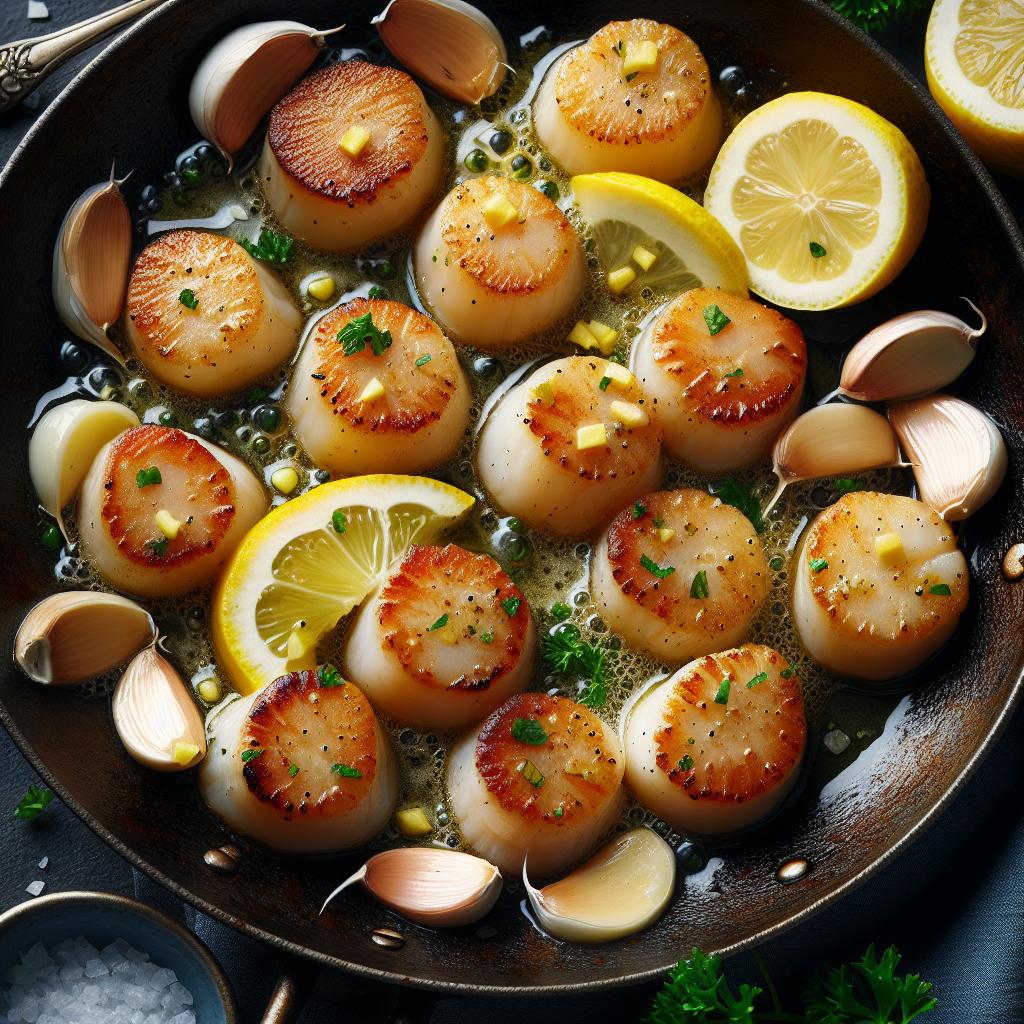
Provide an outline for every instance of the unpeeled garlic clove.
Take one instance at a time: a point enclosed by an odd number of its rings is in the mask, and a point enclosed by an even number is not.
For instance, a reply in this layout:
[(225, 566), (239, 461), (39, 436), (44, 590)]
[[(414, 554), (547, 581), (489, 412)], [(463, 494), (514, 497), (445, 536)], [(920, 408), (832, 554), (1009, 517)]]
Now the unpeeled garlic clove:
[(963, 298), (981, 319), (980, 328), (974, 328), (954, 315), (932, 310), (917, 311), (898, 316), (876, 327), (852, 347), (845, 359), (841, 375), (839, 392), (852, 398), (870, 402), (908, 399), (933, 392), (953, 382), (964, 372), (974, 358), (978, 340), (987, 330), (987, 318), (970, 300)]
[(901, 465), (900, 451), (895, 433), (884, 416), (863, 406), (843, 403), (835, 403), (812, 408), (797, 418), (776, 441), (773, 451), (773, 469), (779, 481), (778, 488), (765, 509), (766, 515), (776, 503), (787, 485), (800, 480), (847, 474), (882, 467)]
[(457, 927), (477, 921), (490, 911), (500, 894), (502, 881), (498, 868), (481, 858), (457, 851), (424, 847), (406, 847), (386, 851), (372, 857), (355, 873), (332, 892), (324, 902), (321, 913), (338, 893), (360, 882), (386, 907), (413, 922), (430, 927)]
[(945, 394), (934, 394), (919, 399), (891, 405), (888, 411), (889, 419), (911, 464), (921, 499), (947, 521), (963, 520), (974, 513), (995, 494), (1004, 479), (1007, 468), (1007, 451), (999, 428), (985, 413), (961, 399)]
[(475, 7), (460, 0), (391, 0), (382, 12), (372, 19), (387, 49), (411, 71), (440, 93), (457, 101), (474, 104), (491, 95), (500, 87), (507, 70), (507, 52), (502, 36), (492, 21)]
[(340, 28), (322, 32), (297, 22), (280, 20), (245, 25), (230, 33), (208, 52), (197, 69), (190, 85), (189, 104), (193, 120), (200, 133), (218, 148), (231, 166), (235, 155), (252, 135), (263, 118), (314, 62), (327, 36)]
[(139, 425), (139, 419), (131, 409), (117, 402), (74, 399), (48, 410), (35, 425), (29, 444), (29, 463), (30, 475), (42, 509), (54, 517), (66, 534), (61, 513), (79, 489), (95, 457), (104, 445), (127, 429)]
[(16, 662), (30, 678), (46, 685), (72, 685), (96, 677), (123, 663), (153, 641), (157, 633), (149, 612), (133, 601), (117, 595), (87, 591), (73, 591), (54, 594), (35, 605), (24, 618), (16, 637), (14, 651)]
[(638, 828), (616, 837), (588, 861), (562, 880), (538, 890), (530, 884), (524, 863), (523, 880), (529, 901), (540, 925), (553, 937), (576, 942), (602, 942), (615, 940), (642, 930), (659, 918), (673, 895), (677, 859), (672, 848), (649, 828)]
[(163, 772), (177, 772), (193, 766), (205, 757), (207, 744), (203, 719), (180, 675), (153, 643), (133, 659), (115, 688), (112, 701), (112, 710), (115, 728), (129, 755), (144, 766)]
[(80, 338), (95, 345), (122, 365), (125, 359), (107, 336), (107, 329), (120, 318), (124, 304), (130, 267), (132, 230), (130, 213), (116, 180), (112, 179), (90, 188), (73, 204), (63, 222), (54, 249), (52, 272), (52, 291), (56, 308), (64, 324)]

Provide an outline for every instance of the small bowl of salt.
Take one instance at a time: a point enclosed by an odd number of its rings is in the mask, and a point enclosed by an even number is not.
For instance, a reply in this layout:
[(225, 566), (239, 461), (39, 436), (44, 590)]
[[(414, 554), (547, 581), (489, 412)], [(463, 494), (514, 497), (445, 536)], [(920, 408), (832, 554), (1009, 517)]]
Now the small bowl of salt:
[(229, 983), (209, 950), (185, 928), (162, 913), (127, 897), (102, 892), (67, 892), (47, 895), (20, 905), (0, 915), (0, 1020), (23, 1024), (238, 1024), (238, 1015)]

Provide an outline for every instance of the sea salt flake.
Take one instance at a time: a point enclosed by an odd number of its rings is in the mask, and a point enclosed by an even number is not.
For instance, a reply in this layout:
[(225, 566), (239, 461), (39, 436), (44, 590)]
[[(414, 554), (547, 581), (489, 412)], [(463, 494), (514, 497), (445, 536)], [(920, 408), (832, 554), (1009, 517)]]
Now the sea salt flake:
[(47, 4), (41, 0), (28, 0), (27, 9), (27, 16), (29, 20), (47, 20), (49, 15)]
[(835, 755), (841, 754), (850, 746), (851, 740), (849, 736), (841, 730), (837, 729), (833, 729), (825, 734), (822, 741), (829, 751)]
[(24, 889), (30, 896), (35, 897), (39, 896), (43, 891), (45, 887), (45, 882), (41, 880), (34, 880)]
[(49, 860), (48, 856), (44, 856), (38, 863), (38, 868), (41, 870), (45, 870), (48, 866)]

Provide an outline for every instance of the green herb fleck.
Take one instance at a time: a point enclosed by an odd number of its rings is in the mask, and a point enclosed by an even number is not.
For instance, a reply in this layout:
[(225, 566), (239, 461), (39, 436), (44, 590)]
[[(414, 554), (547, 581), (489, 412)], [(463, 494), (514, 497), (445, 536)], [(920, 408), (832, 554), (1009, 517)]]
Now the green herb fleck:
[(22, 820), (32, 820), (40, 816), (48, 805), (54, 798), (54, 794), (48, 789), (34, 785), (31, 785), (14, 810), (14, 816)]
[(835, 489), (838, 495), (842, 496), (849, 493), (859, 491), (864, 489), (864, 481), (857, 479), (845, 477), (836, 478), (835, 485)]
[(759, 684), (768, 680), (769, 676), (767, 672), (760, 672), (749, 680), (746, 685), (748, 689), (752, 689)]
[(561, 805), (554, 810), (553, 814), (555, 818), (559, 818), (563, 817), (564, 813), (564, 809)]
[(439, 630), (448, 624), (449, 620), (449, 614), (444, 613), (430, 626), (426, 628), (428, 632)]
[(289, 776), (293, 778), (299, 773), (299, 767), (293, 763), (289, 764), (288, 772)]
[(721, 680), (721, 681), (714, 697), (714, 702), (723, 705), (727, 704), (729, 697), (731, 682), (731, 677), (727, 676)]
[(951, 596), (951, 589), (949, 585), (943, 583), (934, 585), (929, 588), (929, 593), (938, 596)]
[(283, 264), (287, 263), (294, 246), (294, 239), (286, 235), (267, 229), (262, 229), (256, 244), (244, 239), (240, 240), (240, 244), (253, 258), (272, 263)]
[(58, 551), (63, 547), (64, 541), (63, 536), (60, 530), (57, 526), (51, 524), (44, 527), (42, 531), (40, 539), (44, 547), (51, 551)]
[(781, 678), (788, 679), (792, 677), (795, 673), (795, 669), (791, 666), (787, 666), (787, 668), (783, 669), (780, 673)]
[(494, 640), (494, 636), (493, 632), (489, 631), (484, 632), (480, 633), (479, 638), (481, 642), (485, 644), (491, 644)]
[(511, 596), (502, 600), (501, 604), (506, 613), (511, 617), (515, 616), (519, 609), (522, 603), (522, 599), (516, 596)]
[(331, 766), (331, 771), (345, 778), (361, 778), (362, 774), (360, 770), (343, 763), (336, 763)]
[(603, 392), (607, 390), (611, 383), (611, 378), (607, 376), (603, 376), (599, 382), (599, 389)]
[(320, 688), (334, 688), (344, 685), (344, 680), (339, 671), (332, 665), (328, 664), (320, 667), (317, 671), (317, 680)]
[(703, 309), (703, 317), (708, 329), (710, 335), (715, 336), (731, 323), (731, 321), (717, 304), (711, 304)]
[(826, 250), (824, 246), (814, 240), (809, 243), (809, 251), (813, 258), (820, 259), (826, 255)]
[(760, 502), (749, 489), (734, 478), (728, 478), (712, 490), (713, 495), (726, 504), (736, 508), (748, 518), (758, 533), (763, 532), (764, 524)]
[(517, 768), (523, 776), (526, 781), (536, 788), (540, 788), (544, 781), (544, 774), (530, 761), (525, 761), (519, 764)]
[(243, 763), (246, 764), (260, 757), (264, 753), (264, 749), (260, 748), (255, 749), (247, 749), (242, 752), (240, 756)]
[(690, 597), (702, 600), (709, 598), (709, 589), (706, 570), (699, 570), (695, 575), (691, 584), (690, 593)]
[(633, 503), (632, 510), (632, 514), (634, 519), (642, 518), (648, 511), (647, 506), (638, 500)]
[(551, 606), (550, 613), (554, 620), (560, 622), (568, 619), (571, 615), (571, 609), (569, 605), (563, 602), (556, 602)]
[(548, 735), (538, 720), (534, 718), (522, 717), (514, 719), (511, 728), (511, 734), (516, 741), (529, 745), (541, 745), (547, 742)]
[(809, 567), (813, 572), (818, 573), (822, 571), (828, 567), (828, 561), (824, 558), (819, 557), (811, 560), (809, 563)]
[(575, 675), (587, 679), (586, 685), (579, 698), (579, 703), (594, 709), (602, 707), (607, 699), (607, 669), (605, 651), (600, 647), (584, 640), (574, 625), (566, 623), (544, 637), (542, 641), (542, 654), (547, 665), (554, 673), (562, 675)]
[(368, 298), (372, 300), (383, 300), (388, 298), (388, 293), (386, 289), (379, 285), (373, 285), (368, 291)]
[(640, 560), (642, 567), (659, 579), (665, 579), (676, 571), (673, 565), (660, 566), (647, 555), (643, 553)]
[(427, 353), (415, 360), (415, 366), (420, 367), (425, 365), (430, 362), (432, 358), (431, 354)]
[(141, 469), (136, 473), (136, 484), (139, 489), (149, 486), (162, 483), (162, 477), (160, 469), (156, 466), (152, 466), (147, 468)]
[(744, 371), (741, 367), (737, 367), (737, 368), (723, 375), (727, 378), (732, 378), (739, 377), (744, 375)]
[(193, 290), (186, 288), (181, 291), (179, 295), (179, 302), (190, 310), (195, 310), (198, 306), (198, 300)]
[(678, 761), (678, 767), (685, 771), (688, 771), (694, 767), (694, 760), (691, 755), (686, 755)]
[(347, 517), (345, 511), (338, 509), (332, 513), (331, 524), (336, 533), (341, 534), (345, 533), (347, 525)]
[(380, 331), (373, 323), (371, 314), (367, 313), (349, 320), (337, 333), (337, 341), (342, 344), (344, 356), (352, 356), (363, 350), (368, 343), (374, 355), (380, 357), (391, 345), (393, 340), (390, 331)]
[(150, 549), (155, 557), (162, 557), (166, 555), (169, 540), (165, 537), (152, 539), (145, 542), (145, 546)]

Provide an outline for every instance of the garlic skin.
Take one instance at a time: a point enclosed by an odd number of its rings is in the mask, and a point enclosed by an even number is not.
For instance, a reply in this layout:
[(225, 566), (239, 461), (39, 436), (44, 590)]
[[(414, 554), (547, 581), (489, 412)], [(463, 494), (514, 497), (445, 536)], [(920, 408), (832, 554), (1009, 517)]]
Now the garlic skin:
[(132, 244), (131, 216), (117, 181), (112, 176), (109, 181), (92, 186), (71, 206), (61, 226), (54, 249), (52, 269), (52, 292), (55, 305), (62, 321), (76, 336), (95, 345), (120, 364), (124, 365), (124, 357), (107, 336), (107, 329), (120, 318), (125, 299)]
[(583, 865), (561, 880), (538, 890), (529, 883), (526, 862), (523, 867), (523, 883), (532, 908), (542, 928), (555, 938), (582, 943), (592, 943), (612, 941), (643, 930), (660, 917), (673, 895), (677, 859), (672, 848), (649, 828), (637, 828), (616, 837)]
[(888, 417), (911, 464), (921, 499), (947, 521), (959, 521), (967, 518), (993, 497), (1005, 478), (1008, 461), (1005, 443), (998, 427), (985, 413), (961, 399), (946, 394), (938, 393), (910, 401), (891, 405), (888, 410)]
[(29, 443), (29, 464), (30, 476), (42, 509), (54, 517), (67, 537), (61, 512), (78, 491), (96, 455), (106, 444), (125, 430), (139, 425), (139, 418), (129, 407), (116, 402), (73, 399), (46, 411), (36, 424)]
[(189, 91), (190, 113), (199, 132), (222, 152), (231, 170), (234, 155), (252, 135), (268, 111), (281, 99), (312, 64), (324, 45), (325, 37), (338, 29), (322, 32), (294, 21), (279, 20), (245, 25), (230, 33), (208, 52), (194, 74)]
[[(143, 766), (162, 772), (180, 772), (195, 765), (206, 755), (207, 745), (203, 719), (186, 685), (174, 667), (158, 651), (154, 643), (133, 658), (115, 689), (112, 700), (112, 710), (115, 728), (128, 754)], [(197, 753), (185, 764), (175, 759), (175, 749), (181, 743), (197, 748)]]
[(980, 328), (973, 328), (958, 317), (934, 310), (924, 310), (902, 314), (874, 328), (851, 348), (844, 360), (838, 392), (856, 400), (871, 402), (909, 399), (933, 392), (953, 382), (967, 369), (976, 354), (977, 342), (987, 329), (987, 318), (969, 299), (963, 299), (981, 319)]
[(441, 94), (460, 102), (475, 104), (496, 92), (504, 80), (508, 66), (506, 49), (502, 36), (493, 22), (475, 7), (460, 0), (391, 0), (382, 12), (371, 20), (389, 51), (407, 68)]
[(134, 602), (118, 595), (88, 591), (73, 591), (51, 595), (33, 607), (21, 623), (14, 643), (14, 657), (21, 670), (34, 681), (47, 685), (73, 685), (96, 677), (124, 662), (156, 639), (156, 629), (149, 612)]
[(794, 481), (853, 473), (866, 470), (902, 464), (897, 437), (885, 417), (863, 406), (843, 403), (833, 403), (813, 408), (799, 416), (777, 440), (773, 450), (773, 470), (780, 481), (777, 490), (765, 508), (765, 514), (776, 504), (786, 486)]
[(338, 893), (360, 882), (387, 908), (415, 923), (428, 927), (458, 927), (478, 921), (491, 910), (501, 892), (502, 878), (498, 868), (484, 859), (457, 851), (425, 847), (408, 847), (389, 850), (376, 855), (333, 891), (324, 902), (321, 913)]

